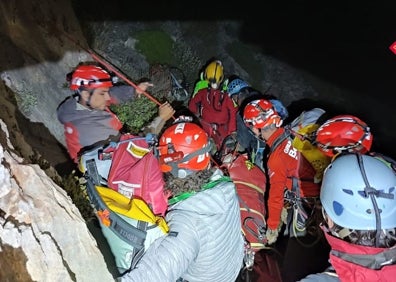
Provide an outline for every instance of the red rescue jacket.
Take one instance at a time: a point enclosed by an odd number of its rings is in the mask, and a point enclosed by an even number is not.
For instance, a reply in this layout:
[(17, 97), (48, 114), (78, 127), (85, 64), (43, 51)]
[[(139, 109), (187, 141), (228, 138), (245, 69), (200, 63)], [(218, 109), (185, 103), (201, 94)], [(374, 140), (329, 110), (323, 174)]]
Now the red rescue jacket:
[[(298, 181), (299, 192), (299, 197), (319, 197), (320, 191), (320, 185), (314, 182), (314, 177), (316, 173), (311, 165), (302, 155), (299, 151), (292, 146), (292, 142), (290, 138), (286, 138), (270, 153), (267, 165), (270, 185), (268, 203), (268, 217), (267, 222), (268, 228), (273, 230), (277, 229), (280, 223), (281, 214), (284, 203), (284, 191), (287, 189), (291, 191), (293, 187), (293, 179)], [(278, 137), (285, 132), (284, 128), (280, 126), (274, 133), (267, 142), (270, 148), (273, 146)]]
[(212, 134), (210, 124), (216, 124), (218, 132), (221, 136), (221, 140), (233, 132), (236, 132), (236, 117), (238, 108), (235, 105), (227, 92), (224, 92), (218, 89), (204, 88), (199, 91), (190, 99), (188, 107), (191, 112), (202, 119), (202, 125), (205, 131), (210, 135)]
[[(395, 281), (396, 273), (395, 255), (396, 249), (396, 245), (392, 248), (380, 248), (364, 246), (353, 244), (337, 238), (326, 232), (325, 231), (325, 236), (331, 247), (330, 257), (330, 261), (341, 281), (375, 281), (388, 282)], [(376, 269), (375, 265), (379, 266), (382, 265), (381, 268)], [(392, 261), (386, 257), (393, 257), (393, 263)], [(353, 255), (361, 255), (361, 257), (355, 256)]]

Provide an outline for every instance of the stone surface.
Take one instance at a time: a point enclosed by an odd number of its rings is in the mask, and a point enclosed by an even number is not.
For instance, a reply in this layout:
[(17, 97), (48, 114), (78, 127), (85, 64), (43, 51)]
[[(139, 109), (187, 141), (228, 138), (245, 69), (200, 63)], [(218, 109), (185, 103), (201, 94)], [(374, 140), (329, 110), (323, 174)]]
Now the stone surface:
[(7, 139), (6, 146), (0, 145), (0, 249), (0, 281), (113, 281), (114, 279), (107, 269), (103, 256), (99, 250), (96, 243), (79, 211), (65, 191), (53, 182), (38, 165), (25, 163), (23, 159), (12, 152), (14, 148), (7, 137), (9, 133), (4, 122), (0, 120), (2, 130), (1, 135)]

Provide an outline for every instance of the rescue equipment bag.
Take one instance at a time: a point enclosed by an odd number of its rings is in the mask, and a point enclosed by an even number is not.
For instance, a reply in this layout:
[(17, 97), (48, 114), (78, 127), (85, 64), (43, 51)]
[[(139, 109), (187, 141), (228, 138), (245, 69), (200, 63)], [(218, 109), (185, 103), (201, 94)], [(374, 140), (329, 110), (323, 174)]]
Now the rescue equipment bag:
[(241, 154), (236, 157), (229, 165), (227, 169), (230, 177), (235, 184), (239, 200), (241, 216), (242, 231), (252, 250), (256, 252), (261, 249), (265, 248), (266, 240), (265, 236), (266, 226), (265, 216), (266, 214), (264, 199), (264, 194), (266, 190), (266, 177), (263, 171), (248, 160), (247, 154)]
[[(126, 155), (124, 160), (130, 167), (124, 171), (126, 181), (130, 181), (129, 176), (135, 174), (140, 183), (163, 183), (162, 176), (157, 160), (150, 149), (148, 140), (155, 137), (136, 137), (128, 134), (124, 136), (119, 143), (103, 147), (98, 147), (86, 152), (80, 157), (79, 168), (87, 180), (87, 194), (99, 221), (102, 232), (107, 241), (114, 256), (116, 265), (120, 274), (135, 266), (150, 244), (156, 239), (166, 234), (169, 230), (164, 218), (160, 214), (156, 215), (151, 207), (162, 207), (164, 213), (167, 206), (163, 207), (163, 200), (166, 196), (161, 194), (164, 187), (159, 185), (147, 186), (140, 184), (144, 189), (132, 189), (131, 197), (123, 195), (108, 185), (108, 177), (119, 164), (113, 166), (114, 158), (121, 163), (123, 159), (121, 155)], [(131, 152), (141, 157), (128, 157)], [(151, 179), (155, 180), (143, 182), (142, 179)], [(122, 173), (118, 174), (113, 173), (122, 177)]]
[(138, 262), (144, 253), (154, 240), (168, 233), (169, 229), (165, 220), (162, 216), (158, 216), (154, 215), (149, 206), (143, 200), (136, 198), (130, 199), (115, 191), (107, 187), (95, 185), (89, 177), (87, 180), (87, 191), (90, 201), (93, 206), (103, 234), (106, 239), (113, 254), (118, 271), (122, 274), (135, 266)]
[(137, 197), (143, 199), (151, 208), (154, 214), (164, 215), (167, 208), (167, 197), (163, 192), (164, 182), (162, 173), (154, 151), (156, 140), (156, 135), (149, 134), (145, 137), (136, 136), (129, 134), (123, 134), (118, 143), (112, 143), (101, 151), (98, 156), (102, 159), (111, 159), (111, 164), (107, 178), (107, 186), (113, 189), (128, 198)]

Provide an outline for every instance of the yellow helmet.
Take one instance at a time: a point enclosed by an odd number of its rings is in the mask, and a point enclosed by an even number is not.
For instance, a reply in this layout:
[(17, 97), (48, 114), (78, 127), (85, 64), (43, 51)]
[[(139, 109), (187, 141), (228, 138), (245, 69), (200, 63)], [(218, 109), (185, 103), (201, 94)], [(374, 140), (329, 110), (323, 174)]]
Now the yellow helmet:
[(212, 62), (206, 67), (204, 74), (204, 79), (208, 81), (209, 82), (211, 87), (217, 89), (223, 80), (224, 76), (223, 71), (223, 66), (221, 62), (222, 61), (216, 60)]

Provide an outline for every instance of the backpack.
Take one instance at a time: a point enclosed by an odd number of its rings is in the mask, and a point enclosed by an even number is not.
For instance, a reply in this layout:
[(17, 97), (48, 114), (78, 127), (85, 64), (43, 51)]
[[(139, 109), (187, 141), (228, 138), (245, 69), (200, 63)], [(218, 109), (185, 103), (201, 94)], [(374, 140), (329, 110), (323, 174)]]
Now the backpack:
[[(150, 244), (156, 239), (166, 234), (169, 230), (164, 218), (153, 211), (152, 207), (163, 207), (163, 202), (163, 186), (156, 185), (150, 186), (141, 185), (145, 183), (163, 183), (162, 174), (158, 165), (158, 161), (150, 148), (154, 136), (138, 137), (127, 134), (117, 143), (112, 143), (108, 146), (100, 146), (84, 153), (80, 159), (79, 168), (87, 180), (87, 193), (99, 222), (103, 234), (107, 241), (114, 256), (116, 265), (120, 274), (135, 266)], [(108, 182), (110, 175), (115, 175), (110, 179), (121, 179), (123, 174), (113, 172), (118, 167), (124, 169), (125, 183), (131, 183), (131, 179), (140, 185), (129, 185), (134, 188), (132, 197), (124, 195), (114, 187), (109, 187)], [(118, 162), (124, 162), (122, 167)], [(154, 201), (159, 200), (159, 205)], [(135, 178), (130, 177), (135, 174)], [(167, 205), (165, 200), (165, 210)], [(116, 159), (117, 163), (113, 164)], [(129, 165), (129, 169), (125, 168)]]
[(266, 213), (265, 201), (264, 200), (267, 182), (265, 173), (257, 166), (252, 163), (248, 158), (247, 154), (240, 154), (236, 155), (229, 153), (223, 160), (222, 168), (235, 184), (240, 207), (242, 231), (245, 239), (245, 251), (244, 262), (245, 266), (240, 273), (244, 281), (254, 281), (249, 279), (257, 276), (258, 281), (281, 281), (279, 267), (275, 258), (265, 251), (269, 248), (266, 245), (267, 242), (265, 234), (266, 230), (266, 223), (265, 219)]
[(169, 228), (165, 220), (162, 216), (155, 216), (150, 207), (142, 200), (138, 198), (128, 198), (110, 188), (102, 186), (95, 185), (91, 178), (87, 178), (87, 192), (89, 199), (93, 206), (102, 232), (107, 241), (115, 259), (115, 263), (120, 274), (122, 274), (135, 266), (153, 241), (169, 232)]
[(240, 206), (242, 231), (247, 242), (250, 244), (250, 248), (255, 252), (261, 249), (265, 248), (266, 240), (265, 235), (266, 227), (266, 223), (265, 219), (266, 211), (264, 199), (264, 195), (266, 190), (266, 176), (261, 169), (250, 162), (246, 154), (240, 154), (227, 166), (227, 173), (235, 184)]
[(151, 207), (154, 214), (159, 214), (164, 215), (167, 208), (167, 197), (163, 192), (164, 182), (162, 172), (160, 168), (159, 162), (155, 155), (154, 151), (155, 136), (150, 134), (145, 137), (139, 137), (128, 134), (123, 134), (118, 143), (103, 150), (103, 154), (111, 154), (111, 166), (109, 172), (107, 181), (109, 187), (129, 198), (134, 197), (139, 197), (146, 201)]
[[(316, 145), (312, 141), (316, 131), (319, 127), (327, 118), (324, 110), (320, 108), (315, 108), (303, 112), (289, 124), (285, 125), (285, 132), (276, 139), (270, 150), (269, 154), (273, 152), (282, 142), (288, 138), (292, 141), (293, 147), (300, 152), (303, 157), (300, 162), (305, 162), (310, 164), (316, 173), (313, 179), (305, 179), (302, 181), (311, 181), (315, 183), (320, 183), (326, 168), (331, 163), (331, 158), (322, 153)], [(287, 203), (286, 207), (294, 210), (288, 212), (287, 221), (287, 226), (285, 230), (285, 235), (289, 235), (296, 237), (304, 236), (306, 233), (306, 227), (311, 224), (314, 224), (316, 208), (319, 201), (318, 199), (308, 199), (300, 197), (299, 179), (293, 176), (291, 190), (286, 190), (284, 196)]]

